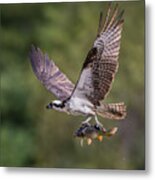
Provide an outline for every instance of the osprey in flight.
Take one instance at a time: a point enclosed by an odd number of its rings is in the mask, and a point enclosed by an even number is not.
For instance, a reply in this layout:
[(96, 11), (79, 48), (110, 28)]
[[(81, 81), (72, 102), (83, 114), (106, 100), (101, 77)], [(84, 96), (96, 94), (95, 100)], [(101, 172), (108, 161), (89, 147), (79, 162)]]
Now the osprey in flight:
[(48, 109), (54, 109), (58, 111), (65, 112), (72, 115), (84, 115), (87, 119), (82, 123), (88, 123), (93, 116), (96, 122), (99, 126), (103, 125), (98, 121), (97, 114), (105, 118), (117, 120), (124, 119), (126, 115), (126, 107), (123, 102), (119, 103), (106, 104), (101, 102), (106, 96), (110, 90), (113, 81), (118, 68), (118, 60), (120, 47), (121, 33), (124, 20), (123, 19), (123, 10), (118, 14), (118, 5), (115, 6), (114, 10), (112, 10), (110, 5), (108, 9), (104, 23), (102, 25), (102, 13), (100, 14), (99, 25), (96, 39), (85, 60), (83, 64), (80, 76), (75, 86), (69, 79), (68, 79), (64, 73), (63, 74), (51, 59), (38, 48), (32, 47), (30, 53), (30, 57), (31, 63), (33, 70), (37, 77), (46, 88), (58, 98), (58, 100), (51, 101), (47, 106)]

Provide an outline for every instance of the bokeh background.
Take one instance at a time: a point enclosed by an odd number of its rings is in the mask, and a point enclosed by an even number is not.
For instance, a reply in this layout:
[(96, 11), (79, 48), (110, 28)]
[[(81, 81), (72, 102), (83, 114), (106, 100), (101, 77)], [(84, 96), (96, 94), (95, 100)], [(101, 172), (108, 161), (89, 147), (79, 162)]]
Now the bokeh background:
[(96, 141), (90, 146), (85, 145), (81, 147), (78, 139), (73, 137), (73, 133), (79, 126), (84, 117), (75, 117), (54, 111), (48, 111), (45, 107), (51, 100), (56, 99), (39, 82), (32, 71), (29, 61), (28, 55), (31, 44), (35, 44), (50, 56), (60, 68), (64, 72), (68, 75), (73, 82), (76, 82), (79, 75), (82, 64), (95, 39), (98, 25), (99, 11), (106, 12), (108, 6), (107, 2), (63, 3), (29, 4), (14, 4), (0, 5), (1, 13), (1, 27), (0, 31), (1, 49), (0, 56), (1, 78), (1, 99), (0, 150), (1, 154), (0, 161), (0, 166), (33, 167), (77, 168), (121, 169), (145, 169), (145, 119), (144, 96), (144, 7), (145, 9), (144, 1), (130, 2), (119, 2), (119, 8), (125, 10), (124, 18), (125, 20), (122, 36), (120, 55), (119, 61), (120, 63), (119, 70), (116, 77), (111, 92), (105, 102), (119, 102), (124, 101), (127, 106), (127, 110), (128, 114), (126, 119), (122, 121), (115, 121), (99, 118), (106, 128), (110, 128), (114, 126), (119, 126), (119, 131), (113, 138), (105, 138), (102, 143)]

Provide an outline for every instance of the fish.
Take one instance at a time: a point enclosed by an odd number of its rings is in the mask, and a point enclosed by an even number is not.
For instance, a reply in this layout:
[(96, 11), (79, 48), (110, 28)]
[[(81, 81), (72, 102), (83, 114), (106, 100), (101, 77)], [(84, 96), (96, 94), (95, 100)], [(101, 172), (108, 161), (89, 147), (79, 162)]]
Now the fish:
[(86, 140), (88, 145), (91, 145), (94, 139), (98, 140), (100, 142), (102, 142), (104, 136), (106, 137), (110, 137), (116, 134), (116, 133), (118, 129), (117, 127), (114, 127), (108, 130), (107, 130), (103, 127), (99, 126), (96, 124), (93, 125), (88, 123), (85, 123), (83, 124), (75, 131), (74, 136), (79, 138), (81, 139), (80, 144), (81, 142), (81, 146), (83, 146), (83, 142), (85, 138)]

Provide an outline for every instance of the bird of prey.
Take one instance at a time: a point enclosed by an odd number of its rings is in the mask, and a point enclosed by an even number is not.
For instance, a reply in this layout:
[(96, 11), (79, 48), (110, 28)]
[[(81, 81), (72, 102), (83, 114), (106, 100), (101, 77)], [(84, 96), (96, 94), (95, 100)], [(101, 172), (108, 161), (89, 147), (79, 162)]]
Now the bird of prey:
[(110, 4), (108, 8), (106, 16), (104, 22), (102, 21), (103, 19), (102, 13), (100, 13), (99, 24), (96, 38), (94, 42), (92, 47), (88, 53), (82, 67), (81, 73), (78, 80), (75, 85), (67, 78), (65, 74), (61, 72), (54, 62), (54, 61), (50, 59), (48, 55), (43, 53), (40, 49), (35, 47), (32, 45), (29, 55), (33, 71), (37, 77), (46, 88), (48, 90), (56, 96), (59, 100), (54, 100), (47, 105), (47, 109), (53, 109), (58, 111), (65, 112), (72, 115), (82, 115), (87, 118), (81, 123), (88, 123), (93, 116), (98, 126), (104, 126), (99, 122), (97, 114), (105, 118), (117, 120), (124, 119), (126, 115), (126, 107), (123, 102), (118, 103), (107, 104), (101, 101), (105, 99), (105, 98), (109, 92), (116, 73), (118, 68), (118, 62), (122, 29), (124, 21), (123, 16), (124, 11), (119, 12), (118, 5), (116, 5), (113, 9)]

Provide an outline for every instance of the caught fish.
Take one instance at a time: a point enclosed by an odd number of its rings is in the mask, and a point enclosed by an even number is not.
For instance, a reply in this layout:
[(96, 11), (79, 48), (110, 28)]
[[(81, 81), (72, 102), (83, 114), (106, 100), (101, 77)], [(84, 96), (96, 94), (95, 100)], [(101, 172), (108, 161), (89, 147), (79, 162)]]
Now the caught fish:
[(82, 126), (78, 129), (77, 130), (74, 134), (75, 137), (77, 137), (81, 138), (81, 146), (83, 146), (83, 140), (86, 139), (88, 145), (92, 144), (93, 140), (96, 139), (101, 142), (103, 140), (103, 136), (107, 136), (108, 137), (112, 136), (117, 132), (118, 128), (116, 127), (110, 128), (112, 129), (107, 130), (103, 127), (99, 127), (97, 124), (93, 125), (92, 125), (88, 123), (86, 124), (82, 124)]

